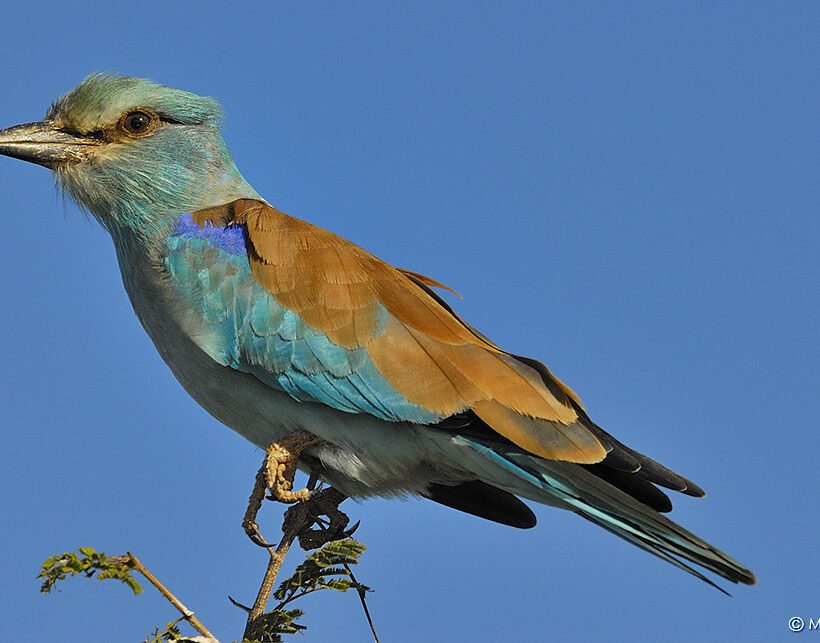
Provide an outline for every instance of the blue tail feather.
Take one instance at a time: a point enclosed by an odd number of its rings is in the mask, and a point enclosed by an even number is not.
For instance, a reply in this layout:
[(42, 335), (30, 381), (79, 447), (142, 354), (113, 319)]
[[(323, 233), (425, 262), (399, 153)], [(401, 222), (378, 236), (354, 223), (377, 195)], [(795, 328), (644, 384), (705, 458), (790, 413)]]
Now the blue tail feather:
[[(532, 488), (529, 493), (523, 492), (520, 486), (509, 490), (546, 504), (559, 505), (576, 513), (642, 549), (672, 564), (723, 592), (728, 593), (687, 562), (700, 566), (734, 583), (754, 584), (755, 578), (750, 571), (719, 550), (665, 517), (577, 465), (570, 463), (545, 460), (520, 451), (493, 448), (460, 436), (456, 441), (493, 462), (507, 474), (511, 474)], [(487, 480), (503, 487), (499, 472), (499, 481)]]

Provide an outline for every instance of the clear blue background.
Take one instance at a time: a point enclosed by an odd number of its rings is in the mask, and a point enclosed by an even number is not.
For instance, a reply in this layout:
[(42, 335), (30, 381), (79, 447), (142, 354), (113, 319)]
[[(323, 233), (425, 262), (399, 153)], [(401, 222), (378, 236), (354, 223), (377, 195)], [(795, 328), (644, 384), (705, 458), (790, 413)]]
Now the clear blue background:
[[(677, 497), (676, 518), (756, 570), (760, 586), (738, 588), (730, 599), (569, 514), (538, 508), (539, 527), (522, 533), (419, 501), (372, 501), (347, 508), (363, 522), (359, 535), (369, 547), (358, 576), (376, 589), (369, 602), (384, 642), (516, 640), (770, 641), (788, 637), (788, 616), (820, 617), (818, 333), (819, 4), (815, 3), (382, 3), (130, 3), (32, 2), (4, 7), (0, 29), (0, 127), (40, 118), (52, 100), (94, 69), (140, 75), (220, 99), (227, 110), (226, 138), (248, 180), (276, 206), (338, 232), (388, 260), (442, 279), (465, 296), (456, 306), (472, 323), (509, 349), (542, 358), (581, 394), (594, 418), (623, 440), (690, 476), (710, 492), (703, 501)], [(39, 596), (35, 574), (46, 555), (87, 544), (114, 554), (131, 548), (226, 642), (241, 635), (244, 617), (225, 597), (251, 603), (263, 570), (265, 554), (247, 541), (239, 525), (261, 453), (196, 407), (164, 367), (128, 306), (107, 235), (56, 196), (47, 170), (0, 158), (2, 304), (0, 308), (0, 419), (2, 429), (0, 567), (4, 641), (134, 641), (175, 614), (152, 590), (135, 599), (117, 585), (75, 580), (51, 597)], [(366, 641), (369, 635), (354, 594), (308, 598), (305, 641)], [(278, 510), (270, 505), (262, 519), (269, 534), (278, 529)]]

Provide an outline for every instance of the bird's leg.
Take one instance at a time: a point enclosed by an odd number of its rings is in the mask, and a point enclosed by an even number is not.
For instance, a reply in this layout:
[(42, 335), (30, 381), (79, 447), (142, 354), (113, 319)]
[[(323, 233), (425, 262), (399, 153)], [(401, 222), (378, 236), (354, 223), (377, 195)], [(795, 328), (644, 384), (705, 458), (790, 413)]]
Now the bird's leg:
[(243, 527), (250, 539), (260, 546), (269, 546), (260, 532), (256, 519), (267, 490), (271, 490), (271, 498), (287, 504), (309, 499), (312, 492), (308, 489), (293, 490), (293, 483), (299, 456), (306, 449), (321, 443), (324, 440), (306, 432), (302, 432), (286, 436), (277, 442), (272, 443), (266, 450), (266, 455), (262, 465), (257, 473), (254, 486), (243, 521)]

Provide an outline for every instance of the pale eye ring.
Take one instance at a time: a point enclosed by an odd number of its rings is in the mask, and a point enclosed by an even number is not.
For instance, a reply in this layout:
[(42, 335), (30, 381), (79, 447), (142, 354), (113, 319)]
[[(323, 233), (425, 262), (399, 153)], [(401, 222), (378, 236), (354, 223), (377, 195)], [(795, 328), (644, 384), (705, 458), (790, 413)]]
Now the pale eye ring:
[(150, 133), (156, 128), (159, 118), (154, 114), (144, 110), (133, 110), (124, 114), (120, 120), (119, 126), (122, 131), (131, 136), (144, 136)]

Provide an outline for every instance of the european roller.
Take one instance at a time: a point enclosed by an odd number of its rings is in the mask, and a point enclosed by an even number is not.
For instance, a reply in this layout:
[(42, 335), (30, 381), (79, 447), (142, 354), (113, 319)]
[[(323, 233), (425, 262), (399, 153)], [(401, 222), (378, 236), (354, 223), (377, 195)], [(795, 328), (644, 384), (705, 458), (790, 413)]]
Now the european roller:
[(275, 209), (241, 176), (220, 134), (221, 108), (214, 100), (138, 78), (94, 74), (52, 104), (43, 120), (0, 130), (0, 153), (48, 167), (61, 187), (111, 234), (126, 291), (138, 318), (164, 360), (187, 392), (214, 417), (266, 451), (271, 464), (265, 483), (277, 499), (291, 502), (307, 498), (309, 491), (292, 489), (297, 466), (352, 497), (415, 495), (519, 529), (535, 526), (535, 515), (520, 498), (568, 510), (711, 584), (700, 567), (735, 583), (754, 584), (753, 573), (721, 551), (663, 516), (673, 506), (662, 488), (700, 498), (704, 493), (698, 485), (619, 441), (591, 419), (577, 395), (538, 360), (509, 353), (460, 317), (437, 292), (443, 284), (419, 273), (397, 268), (337, 235)]

